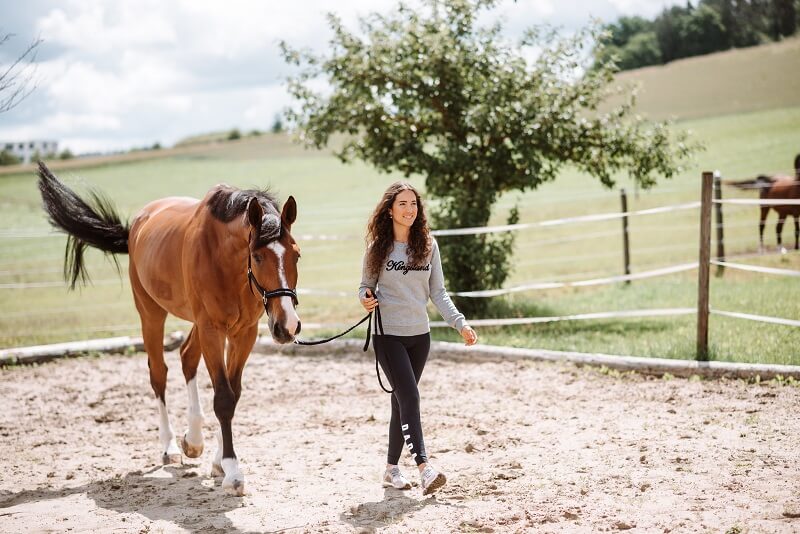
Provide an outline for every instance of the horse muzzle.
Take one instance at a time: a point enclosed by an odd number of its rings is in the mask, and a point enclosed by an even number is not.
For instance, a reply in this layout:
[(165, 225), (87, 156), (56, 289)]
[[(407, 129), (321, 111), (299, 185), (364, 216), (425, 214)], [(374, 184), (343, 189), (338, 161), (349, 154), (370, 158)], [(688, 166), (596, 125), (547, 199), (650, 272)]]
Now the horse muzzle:
[(294, 328), (294, 332), (290, 332), (289, 328), (284, 322), (278, 321), (270, 321), (270, 331), (274, 341), (281, 344), (290, 343), (294, 341), (295, 336), (299, 334), (301, 330), (301, 323), (298, 319)]

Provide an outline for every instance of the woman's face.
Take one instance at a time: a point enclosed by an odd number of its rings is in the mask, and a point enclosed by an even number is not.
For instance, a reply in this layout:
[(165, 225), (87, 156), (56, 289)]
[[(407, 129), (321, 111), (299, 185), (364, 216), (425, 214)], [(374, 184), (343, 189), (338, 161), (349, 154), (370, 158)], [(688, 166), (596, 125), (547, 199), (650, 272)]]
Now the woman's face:
[(394, 222), (410, 228), (413, 224), (418, 214), (418, 209), (416, 196), (414, 192), (410, 190), (404, 190), (396, 196), (390, 210), (390, 214)]

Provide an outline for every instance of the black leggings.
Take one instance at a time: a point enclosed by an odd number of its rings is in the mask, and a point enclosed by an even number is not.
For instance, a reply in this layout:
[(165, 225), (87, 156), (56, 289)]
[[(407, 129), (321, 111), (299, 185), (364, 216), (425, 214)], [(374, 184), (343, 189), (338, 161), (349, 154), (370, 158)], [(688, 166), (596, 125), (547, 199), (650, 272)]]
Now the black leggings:
[(430, 333), (413, 336), (373, 335), (373, 346), (382, 369), (394, 391), (391, 397), (391, 416), (389, 428), (389, 440), (387, 463), (394, 465), (398, 464), (404, 441), (417, 465), (427, 462), (423, 438), (420, 414), (420, 398), (417, 385), (427, 360), (430, 347)]

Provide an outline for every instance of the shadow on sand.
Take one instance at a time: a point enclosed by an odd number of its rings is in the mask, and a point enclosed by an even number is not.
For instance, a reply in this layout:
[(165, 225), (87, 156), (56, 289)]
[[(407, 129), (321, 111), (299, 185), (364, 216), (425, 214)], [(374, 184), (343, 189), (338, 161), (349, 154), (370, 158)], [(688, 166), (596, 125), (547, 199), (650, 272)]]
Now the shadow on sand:
[(227, 494), (220, 488), (221, 478), (214, 479), (214, 485), (204, 485), (210, 478), (198, 474), (195, 466), (170, 465), (151, 469), (145, 472), (137, 471), (75, 487), (14, 492), (0, 491), (0, 516), (3, 509), (23, 504), (64, 498), (73, 495), (84, 494), (102, 508), (121, 513), (132, 513), (141, 515), (153, 521), (164, 520), (190, 531), (199, 530), (238, 533), (244, 532), (236, 528), (225, 513), (241, 506), (241, 498)]
[(385, 488), (383, 500), (378, 502), (367, 502), (359, 504), (344, 512), (340, 516), (341, 521), (351, 525), (355, 528), (371, 530), (388, 526), (401, 521), (405, 515), (422, 509), (429, 506), (441, 506), (461, 508), (465, 508), (464, 506), (437, 500), (436, 495), (421, 499), (409, 497), (409, 492), (392, 488)]

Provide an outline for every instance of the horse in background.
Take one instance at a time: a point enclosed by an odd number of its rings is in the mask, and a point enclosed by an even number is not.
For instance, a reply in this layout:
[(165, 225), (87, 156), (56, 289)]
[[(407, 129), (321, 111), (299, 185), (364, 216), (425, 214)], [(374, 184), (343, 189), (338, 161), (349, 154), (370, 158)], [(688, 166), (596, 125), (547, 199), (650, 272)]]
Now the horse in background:
[[(800, 153), (794, 160), (795, 177), (781, 175), (771, 176), (759, 175), (756, 179), (739, 181), (723, 181), (724, 184), (747, 190), (758, 189), (761, 199), (779, 200), (784, 199), (800, 200)], [(760, 210), (759, 233), (759, 250), (764, 251), (764, 233), (765, 223), (770, 209), (774, 209), (778, 215), (778, 220), (776, 226), (777, 245), (781, 252), (785, 253), (786, 249), (782, 244), (782, 233), (784, 222), (788, 216), (794, 216), (795, 240), (795, 250), (800, 250), (800, 205), (761, 205)]]
[(192, 459), (201, 456), (204, 446), (202, 427), (204, 419), (195, 375), (202, 354), (214, 389), (214, 411), (219, 422), (218, 449), (212, 463), (212, 475), (223, 476), (222, 488), (237, 495), (244, 495), (244, 481), (233, 446), (231, 424), (241, 392), (242, 372), (258, 334), (259, 320), (266, 310), (273, 339), (279, 343), (291, 343), (302, 327), (295, 309), (299, 249), (290, 232), (297, 211), (295, 199), (290, 196), (280, 211), (276, 199), (265, 191), (241, 190), (224, 185), (214, 186), (202, 200), (183, 197), (162, 198), (145, 205), (129, 223), (122, 222), (112, 203), (95, 190), (87, 203), (52, 174), (44, 163), (39, 162), (38, 184), (50, 223), (68, 235), (64, 272), (74, 288), (79, 278), (85, 283), (84, 251), (88, 245), (110, 254), (130, 254), (129, 275), (135, 304), (141, 320), (143, 340), (148, 359), (150, 382), (157, 400), (162, 463), (180, 463), (182, 459), (168, 415), (165, 398), (167, 375), (163, 344), (165, 319), (168, 313), (194, 323), (179, 352), (189, 400), (188, 429), (180, 443), (184, 454)]

